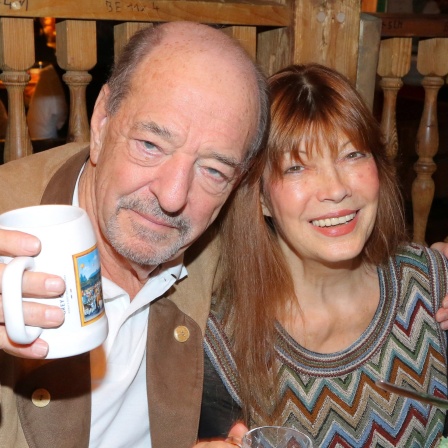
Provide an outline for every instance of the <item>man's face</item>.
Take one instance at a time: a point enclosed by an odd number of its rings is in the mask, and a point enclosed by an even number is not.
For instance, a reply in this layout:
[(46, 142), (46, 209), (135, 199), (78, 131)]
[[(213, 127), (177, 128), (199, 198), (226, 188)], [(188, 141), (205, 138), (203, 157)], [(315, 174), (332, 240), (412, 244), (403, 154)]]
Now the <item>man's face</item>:
[(248, 143), (255, 133), (257, 112), (255, 89), (234, 74), (215, 70), (208, 74), (204, 73), (204, 66), (199, 63), (197, 68), (189, 64), (184, 66), (165, 63), (153, 55), (150, 62), (142, 62), (133, 76), (131, 90), (113, 116), (104, 116), (97, 128), (97, 138), (92, 141), (91, 159), (96, 166), (95, 195), (97, 220), (101, 235), (118, 253), (133, 262), (145, 266), (155, 266), (180, 254), (205, 231), (217, 215), (239, 178), (239, 171)]

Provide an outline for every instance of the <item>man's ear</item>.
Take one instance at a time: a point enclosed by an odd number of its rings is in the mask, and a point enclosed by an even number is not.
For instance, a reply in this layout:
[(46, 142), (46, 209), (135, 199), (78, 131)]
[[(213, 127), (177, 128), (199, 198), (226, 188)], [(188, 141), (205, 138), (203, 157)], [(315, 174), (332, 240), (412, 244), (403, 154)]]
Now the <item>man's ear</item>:
[(260, 194), (260, 200), (262, 208), (263, 215), (265, 216), (272, 217), (272, 215), (267, 205), (266, 204), (265, 196), (261, 193)]
[(110, 91), (109, 87), (106, 83), (102, 88), (95, 103), (91, 121), (90, 134), (90, 158), (93, 164), (96, 164), (102, 147), (105, 134), (105, 130), (108, 119), (106, 108), (107, 101)]

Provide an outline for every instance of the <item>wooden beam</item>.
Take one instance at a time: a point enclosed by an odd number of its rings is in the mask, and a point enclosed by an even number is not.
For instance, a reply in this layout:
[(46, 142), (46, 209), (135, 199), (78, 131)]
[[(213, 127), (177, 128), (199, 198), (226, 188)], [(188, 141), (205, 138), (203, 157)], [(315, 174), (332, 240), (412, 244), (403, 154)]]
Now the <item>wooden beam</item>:
[(60, 0), (56, 1), (52, 0), (4, 0), (0, 5), (0, 16), (19, 17), (50, 17), (83, 20), (102, 20), (162, 22), (180, 20), (187, 20), (205, 23), (262, 26), (289, 26), (291, 18), (290, 8), (285, 5), (261, 0), (233, 0), (224, 2), (207, 0), (106, 0), (102, 1), (96, 0)]
[(376, 74), (378, 62), (381, 36), (381, 20), (368, 14), (361, 13), (359, 41), (359, 50), (357, 68), (356, 87), (364, 99), (371, 111), (373, 108), (376, 78)]
[(347, 76), (352, 82), (356, 82), (359, 40), (361, 4), (360, 0), (343, 0), (321, 1), (295, 1), (293, 44), (293, 63), (306, 63), (313, 62), (320, 63), (335, 69)]
[(223, 32), (232, 37), (238, 40), (242, 46), (252, 58), (255, 62), (256, 58), (257, 35), (255, 27), (231, 26), (233, 27), (227, 27), (222, 29)]
[(382, 20), (382, 37), (448, 37), (448, 15), (414, 14), (395, 14), (380, 13), (376, 14), (372, 14)]
[(291, 43), (293, 40), (293, 31), (288, 27), (283, 27), (268, 30), (258, 33), (257, 44), (257, 61), (266, 75), (270, 76), (282, 68), (294, 62), (291, 53)]

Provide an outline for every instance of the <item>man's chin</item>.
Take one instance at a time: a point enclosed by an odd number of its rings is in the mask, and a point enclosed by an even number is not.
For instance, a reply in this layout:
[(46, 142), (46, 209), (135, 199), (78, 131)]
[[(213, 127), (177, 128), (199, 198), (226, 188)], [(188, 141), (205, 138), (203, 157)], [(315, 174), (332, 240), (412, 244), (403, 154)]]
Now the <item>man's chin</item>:
[(137, 246), (128, 247), (118, 246), (114, 248), (122, 257), (140, 266), (156, 266), (172, 260), (176, 258), (184, 252), (185, 248), (178, 245), (167, 246), (165, 247), (158, 245), (147, 246), (146, 251), (143, 246), (145, 245), (141, 244)]

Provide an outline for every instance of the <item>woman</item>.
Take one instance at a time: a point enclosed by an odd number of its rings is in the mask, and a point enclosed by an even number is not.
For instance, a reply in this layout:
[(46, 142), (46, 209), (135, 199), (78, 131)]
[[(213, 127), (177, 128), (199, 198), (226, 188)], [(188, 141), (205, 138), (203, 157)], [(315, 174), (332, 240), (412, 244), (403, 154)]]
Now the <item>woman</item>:
[(241, 417), (250, 428), (267, 424), (293, 426), (308, 434), (317, 446), (432, 446), (442, 436), (446, 411), (382, 391), (375, 384), (375, 379), (382, 379), (440, 396), (447, 396), (446, 336), (435, 321), (435, 313), (447, 291), (447, 262), (439, 253), (416, 245), (403, 245), (406, 239), (401, 200), (393, 166), (386, 153), (378, 125), (355, 90), (345, 78), (329, 68), (313, 64), (286, 68), (270, 78), (272, 96), (271, 127), (262, 179), (240, 189), (223, 225), (222, 279), (216, 291), (206, 332), (204, 397), (200, 436), (221, 437)]

